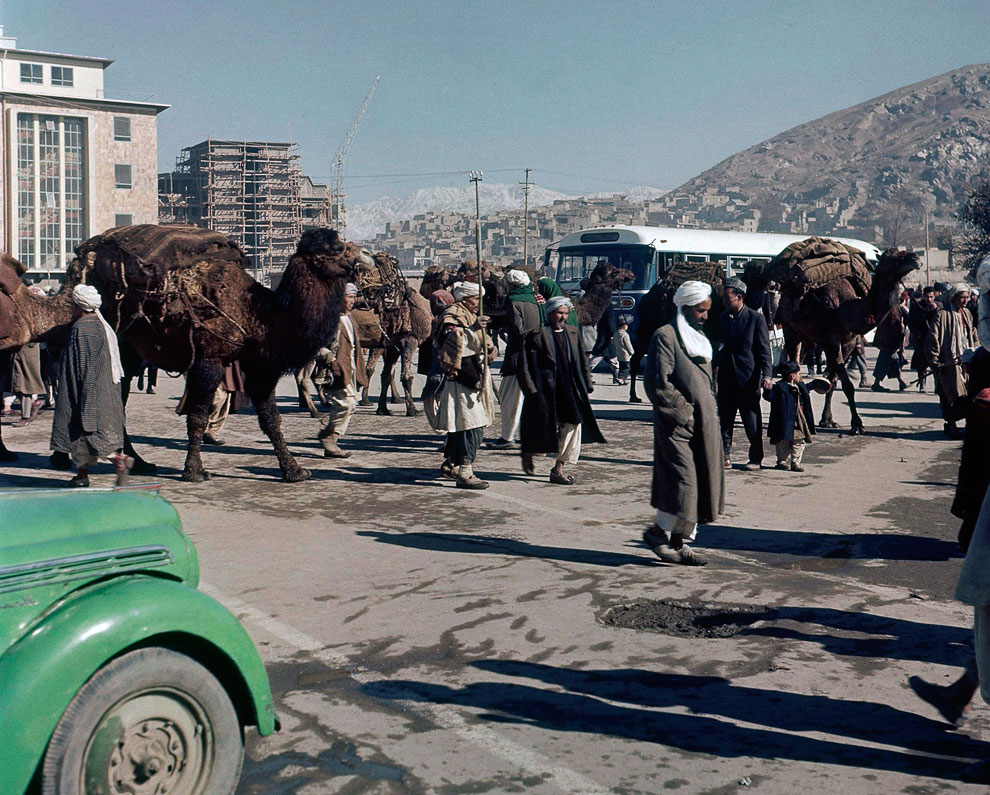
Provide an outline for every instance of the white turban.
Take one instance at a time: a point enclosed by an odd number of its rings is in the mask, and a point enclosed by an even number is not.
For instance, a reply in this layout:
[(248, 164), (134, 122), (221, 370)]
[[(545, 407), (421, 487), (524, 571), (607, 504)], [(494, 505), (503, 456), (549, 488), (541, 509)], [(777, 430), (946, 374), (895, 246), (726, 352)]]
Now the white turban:
[(674, 304), (679, 308), (685, 306), (694, 306), (702, 302), (710, 297), (712, 292), (712, 288), (709, 284), (698, 281), (686, 281), (677, 288), (673, 297)]
[(452, 291), (455, 301), (460, 301), (465, 298), (480, 295), (480, 288), (477, 282), (457, 282), (452, 286)]
[(525, 286), (530, 285), (531, 281), (529, 275), (524, 271), (517, 269), (511, 269), (506, 274), (506, 281), (513, 286)]
[(573, 303), (569, 297), (561, 295), (552, 297), (545, 302), (545, 312), (549, 314), (564, 306), (565, 306), (569, 309), (573, 309)]
[(98, 291), (90, 285), (80, 284), (73, 288), (72, 295), (73, 302), (87, 312), (94, 312), (98, 310), (102, 303), (102, 299)]
[(976, 279), (977, 288), (982, 293), (990, 292), (990, 256), (986, 256), (981, 262), (977, 270)]
[(111, 362), (112, 383), (120, 383), (123, 375), (123, 370), (116, 335), (98, 310), (102, 303), (102, 299), (98, 291), (90, 285), (81, 284), (74, 287), (72, 293), (72, 301), (86, 312), (94, 313), (103, 327), (106, 336)]
[(954, 300), (955, 296), (961, 292), (965, 292), (968, 293), (972, 291), (968, 283), (960, 282), (953, 285), (948, 292), (948, 301), (950, 302)]
[(990, 255), (982, 260), (977, 270), (976, 283), (980, 294), (978, 310), (978, 336), (980, 344), (985, 350), (990, 351)]
[(344, 296), (358, 296), (358, 291), (356, 285), (352, 283), (348, 283), (345, 285)]

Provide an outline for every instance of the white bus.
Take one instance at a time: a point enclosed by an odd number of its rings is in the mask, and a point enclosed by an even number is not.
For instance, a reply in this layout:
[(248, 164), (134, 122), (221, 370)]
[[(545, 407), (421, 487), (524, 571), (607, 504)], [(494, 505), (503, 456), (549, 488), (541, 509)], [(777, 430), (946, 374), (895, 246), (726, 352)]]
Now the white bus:
[[(613, 306), (623, 313), (631, 313), (635, 319), (635, 309), (639, 301), (664, 274), (674, 261), (716, 261), (724, 263), (729, 276), (746, 262), (755, 259), (770, 260), (790, 244), (807, 239), (810, 235), (773, 234), (675, 228), (611, 225), (581, 230), (565, 236), (555, 245), (546, 250), (544, 262), (545, 272), (557, 281), (566, 293), (577, 291), (581, 280), (589, 275), (601, 259), (635, 273), (635, 281), (623, 287), (621, 297), (613, 297)], [(876, 246), (861, 240), (832, 237), (864, 252), (868, 261), (875, 263), (880, 253)]]

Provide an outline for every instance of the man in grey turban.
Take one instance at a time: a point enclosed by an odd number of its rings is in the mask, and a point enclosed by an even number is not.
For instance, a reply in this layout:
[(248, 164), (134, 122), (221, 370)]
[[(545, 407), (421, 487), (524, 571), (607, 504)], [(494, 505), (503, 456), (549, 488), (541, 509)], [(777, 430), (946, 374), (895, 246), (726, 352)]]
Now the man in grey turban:
[(685, 543), (694, 539), (698, 523), (713, 522), (723, 510), (724, 471), (722, 463), (723, 455), (711, 365), (712, 345), (700, 330), (711, 308), (711, 286), (697, 281), (689, 281), (680, 286), (673, 297), (677, 311), (674, 320), (654, 332), (646, 359), (644, 384), (653, 406), (654, 440), (654, 459), (651, 504), (657, 510), (655, 522), (643, 535), (644, 541), (663, 562), (696, 566), (705, 565), (706, 561)]
[(80, 285), (73, 289), (74, 321), (61, 361), (51, 440), (52, 450), (69, 454), (77, 467), (77, 473), (67, 484), (74, 487), (89, 487), (89, 468), (101, 458), (109, 460), (114, 464), (118, 485), (125, 481), (131, 459), (121, 453), (124, 435), (124, 422), (120, 386), (122, 371), (115, 335), (98, 311), (101, 301), (99, 293), (89, 285)]

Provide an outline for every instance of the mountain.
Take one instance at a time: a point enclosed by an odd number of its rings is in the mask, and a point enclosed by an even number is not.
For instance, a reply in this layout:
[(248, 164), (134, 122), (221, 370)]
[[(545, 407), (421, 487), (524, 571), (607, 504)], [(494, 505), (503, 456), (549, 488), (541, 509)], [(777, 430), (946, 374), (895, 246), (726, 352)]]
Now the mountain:
[[(347, 237), (356, 240), (369, 240), (384, 231), (386, 223), (410, 219), (425, 212), (451, 212), (475, 216), (475, 192), (472, 184), (459, 187), (438, 186), (418, 190), (412, 194), (400, 197), (386, 197), (367, 203), (349, 207), (347, 211)], [(522, 210), (524, 205), (523, 186), (514, 184), (482, 183), (480, 187), (480, 203), (482, 216), (505, 210)], [(531, 208), (550, 205), (557, 200), (574, 199), (580, 196), (551, 190), (533, 184), (530, 188), (529, 204)], [(641, 201), (663, 195), (667, 190), (646, 186), (638, 186), (622, 192), (631, 201)], [(590, 195), (585, 198), (610, 197), (614, 192)]]
[[(839, 229), (863, 232), (857, 236), (882, 239), (889, 244), (903, 241), (905, 227), (918, 227), (926, 205), (935, 219), (951, 220), (975, 184), (990, 179), (990, 64), (972, 65), (888, 93), (800, 125), (731, 156), (665, 196), (665, 203), (670, 207), (719, 208), (721, 222), (731, 224), (735, 216), (757, 211), (760, 230), (827, 232)], [(902, 241), (893, 240), (900, 231)], [(704, 222), (704, 211), (697, 220)]]

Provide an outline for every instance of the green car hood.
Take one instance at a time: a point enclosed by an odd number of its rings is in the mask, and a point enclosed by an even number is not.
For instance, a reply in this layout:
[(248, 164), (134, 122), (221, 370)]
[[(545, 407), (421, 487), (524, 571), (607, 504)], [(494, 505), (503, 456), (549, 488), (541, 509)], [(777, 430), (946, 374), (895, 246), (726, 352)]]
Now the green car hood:
[(167, 577), (197, 587), (199, 574), (198, 560), (194, 547), (182, 531), (178, 513), (157, 491), (138, 489), (101, 489), (71, 490), (0, 490), (0, 654), (39, 616), (67, 594), (93, 582), (127, 574), (148, 574)]

